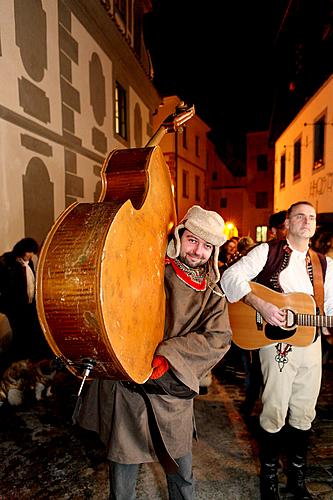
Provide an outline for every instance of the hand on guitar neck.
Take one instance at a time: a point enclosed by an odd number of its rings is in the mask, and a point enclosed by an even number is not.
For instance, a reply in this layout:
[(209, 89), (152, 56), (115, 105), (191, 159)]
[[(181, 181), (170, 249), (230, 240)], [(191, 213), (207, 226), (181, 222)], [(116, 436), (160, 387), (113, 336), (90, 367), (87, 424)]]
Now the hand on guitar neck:
[(243, 301), (247, 304), (251, 306), (258, 311), (266, 322), (274, 326), (282, 327), (285, 325), (286, 315), (285, 311), (280, 309), (275, 305), (271, 303), (266, 301), (251, 291), (244, 297)]

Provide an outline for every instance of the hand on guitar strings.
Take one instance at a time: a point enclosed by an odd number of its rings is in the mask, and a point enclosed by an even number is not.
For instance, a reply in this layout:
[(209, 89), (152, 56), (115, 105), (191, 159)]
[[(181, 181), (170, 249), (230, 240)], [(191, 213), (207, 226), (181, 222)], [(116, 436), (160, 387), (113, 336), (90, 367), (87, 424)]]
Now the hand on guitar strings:
[(250, 305), (256, 309), (261, 315), (265, 321), (271, 325), (280, 327), (284, 327), (286, 322), (286, 315), (285, 311), (280, 309), (275, 305), (262, 299), (256, 295), (252, 291), (244, 297), (244, 302)]
[(153, 371), (150, 377), (149, 378), (153, 380), (155, 380), (161, 377), (167, 372), (169, 368), (169, 364), (167, 360), (164, 356), (159, 355), (155, 355), (152, 362)]

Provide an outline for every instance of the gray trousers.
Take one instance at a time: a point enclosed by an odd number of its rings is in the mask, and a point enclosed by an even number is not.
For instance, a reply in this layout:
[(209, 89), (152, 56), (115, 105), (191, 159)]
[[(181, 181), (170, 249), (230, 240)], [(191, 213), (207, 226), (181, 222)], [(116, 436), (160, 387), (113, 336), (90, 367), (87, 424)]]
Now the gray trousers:
[[(136, 484), (139, 464), (122, 464), (110, 461), (110, 500), (136, 500)], [(182, 457), (175, 460), (179, 467), (176, 473), (172, 474), (166, 474), (169, 498), (171, 500), (194, 500), (194, 484), (192, 468), (192, 454), (190, 453)]]

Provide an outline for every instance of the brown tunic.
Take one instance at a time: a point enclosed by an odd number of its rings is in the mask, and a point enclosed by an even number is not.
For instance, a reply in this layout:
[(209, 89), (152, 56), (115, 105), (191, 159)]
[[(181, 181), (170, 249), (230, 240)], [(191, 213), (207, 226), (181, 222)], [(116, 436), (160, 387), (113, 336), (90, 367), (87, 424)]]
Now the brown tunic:
[[(179, 279), (170, 265), (165, 268), (166, 316), (164, 341), (157, 347), (156, 354), (162, 355), (167, 359), (172, 370), (183, 383), (198, 393), (200, 379), (208, 373), (230, 348), (231, 332), (226, 301), (215, 284), (210, 284), (205, 291), (195, 291)], [(149, 429), (146, 405), (141, 395), (126, 388), (121, 382), (108, 380), (95, 380), (91, 384), (84, 399), (78, 418), (78, 424), (87, 429), (97, 432), (108, 450), (107, 458), (115, 462), (131, 464), (157, 461)], [(172, 458), (180, 458), (192, 450), (192, 440), (195, 429), (193, 406), (193, 399), (187, 400), (167, 395), (149, 394), (163, 439)]]

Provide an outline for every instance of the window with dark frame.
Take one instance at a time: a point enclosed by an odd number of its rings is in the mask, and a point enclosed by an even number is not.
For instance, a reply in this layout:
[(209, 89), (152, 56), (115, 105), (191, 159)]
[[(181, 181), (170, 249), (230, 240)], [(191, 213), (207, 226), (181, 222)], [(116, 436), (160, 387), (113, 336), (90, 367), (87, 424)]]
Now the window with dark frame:
[(314, 152), (313, 150), (314, 158), (313, 169), (321, 168), (324, 163), (324, 153), (325, 131), (325, 117), (321, 117), (320, 119), (315, 122), (314, 127)]
[(196, 175), (195, 178), (195, 200), (199, 202), (201, 198), (201, 181), (200, 176)]
[(132, 33), (133, 27), (133, 0), (128, 0), (127, 15), (127, 28), (130, 33)]
[(185, 127), (183, 127), (182, 138), (182, 142), (184, 150), (185, 149), (187, 149), (187, 128)]
[(257, 155), (257, 169), (258, 173), (260, 170), (261, 172), (269, 170), (268, 169), (268, 158), (266, 154), (261, 154)]
[(268, 208), (268, 192), (257, 192), (256, 195), (256, 207), (257, 209)]
[(188, 178), (188, 172), (185, 170), (183, 170), (182, 173), (182, 194), (183, 198), (189, 198), (189, 188), (188, 183), (189, 185)]
[(293, 179), (295, 180), (300, 179), (301, 175), (301, 139), (298, 139), (294, 144), (294, 158), (293, 175)]
[(195, 154), (198, 158), (199, 156), (199, 136), (195, 136)]
[(281, 188), (285, 187), (285, 183), (286, 165), (286, 157), (285, 153), (283, 153), (280, 158), (280, 188)]
[(225, 197), (221, 197), (220, 200), (220, 208), (227, 208), (227, 198)]
[(124, 139), (127, 140), (127, 102), (126, 90), (116, 81), (115, 88), (115, 132)]
[(126, 0), (114, 0), (114, 3), (115, 7), (124, 20), (126, 20)]

